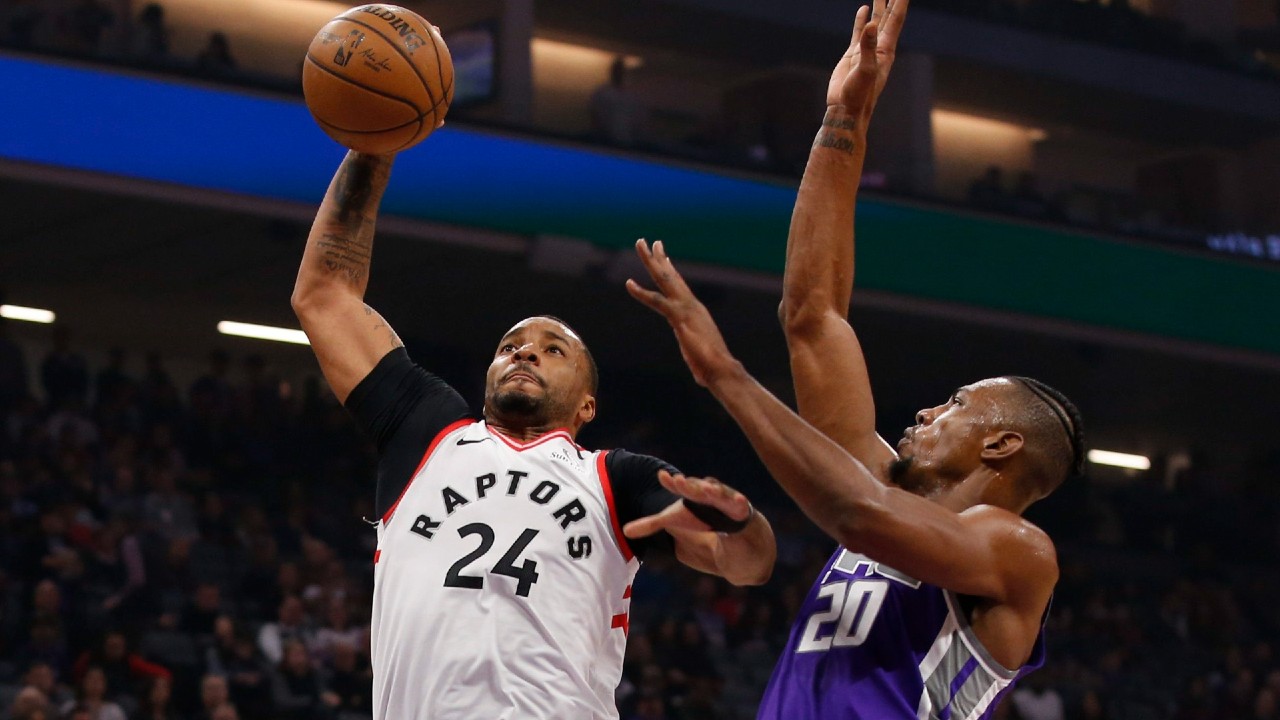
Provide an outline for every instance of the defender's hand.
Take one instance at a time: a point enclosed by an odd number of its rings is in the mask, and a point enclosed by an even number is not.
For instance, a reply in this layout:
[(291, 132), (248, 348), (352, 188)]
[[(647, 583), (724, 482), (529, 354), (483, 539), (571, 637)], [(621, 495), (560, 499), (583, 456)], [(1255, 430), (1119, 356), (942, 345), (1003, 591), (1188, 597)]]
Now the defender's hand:
[(673, 475), (662, 469), (658, 476), (661, 485), (682, 499), (673, 503), (659, 513), (635, 520), (626, 524), (622, 531), (629, 538), (643, 538), (662, 530), (678, 530), (711, 531), (710, 527), (691, 513), (684, 505), (684, 499), (714, 508), (732, 520), (740, 521), (750, 519), (753, 510), (746, 496), (713, 478), (693, 478), (681, 474)]
[(646, 241), (642, 239), (636, 242), (637, 253), (657, 287), (657, 291), (646, 290), (630, 278), (626, 282), (626, 288), (635, 299), (666, 318), (674, 331), (684, 359), (699, 384), (707, 387), (716, 374), (736, 364), (708, 310), (697, 298), (677, 271), (666, 253), (662, 241), (655, 242), (651, 251)]
[(885, 86), (896, 55), (896, 47), (908, 9), (909, 0), (874, 0), (871, 7), (863, 6), (857, 11), (850, 46), (833, 71), (827, 93), (827, 106), (841, 106), (865, 120), (869, 119), (877, 101)]

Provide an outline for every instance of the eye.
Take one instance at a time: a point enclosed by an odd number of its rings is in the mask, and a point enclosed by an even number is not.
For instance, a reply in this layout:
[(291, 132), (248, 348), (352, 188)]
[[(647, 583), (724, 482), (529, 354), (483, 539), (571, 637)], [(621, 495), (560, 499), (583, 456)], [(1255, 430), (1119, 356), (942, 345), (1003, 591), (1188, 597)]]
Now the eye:
[(557, 345), (549, 345), (546, 352), (551, 353), (558, 354), (562, 356), (566, 353)]
[(500, 348), (498, 352), (503, 353), (515, 350), (516, 346), (512, 343), (504, 343)]
[(951, 403), (957, 406), (962, 406), (964, 404), (958, 395), (951, 397)]

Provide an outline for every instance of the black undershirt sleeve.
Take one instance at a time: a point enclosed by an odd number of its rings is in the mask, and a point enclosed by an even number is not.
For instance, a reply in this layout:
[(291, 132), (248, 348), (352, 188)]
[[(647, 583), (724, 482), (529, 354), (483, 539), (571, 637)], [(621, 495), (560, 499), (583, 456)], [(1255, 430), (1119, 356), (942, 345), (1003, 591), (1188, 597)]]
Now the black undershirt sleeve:
[(432, 441), (443, 429), (456, 422), (472, 417), (466, 402), (450, 385), (411, 361), (402, 346), (393, 350), (383, 357), (375, 367), (352, 391), (346, 401), (346, 408), (375, 443), (379, 454), (376, 495), (376, 511), (381, 518), (397, 500)]
[[(679, 472), (675, 467), (656, 457), (632, 453), (621, 449), (609, 450), (605, 460), (620, 525), (625, 526), (628, 522), (660, 512), (679, 498), (659, 484), (657, 471), (664, 469), (674, 474)], [(635, 555), (643, 561), (647, 553), (655, 548), (665, 548), (671, 552), (674, 547), (673, 540), (667, 532), (660, 532), (647, 538), (627, 540)]]

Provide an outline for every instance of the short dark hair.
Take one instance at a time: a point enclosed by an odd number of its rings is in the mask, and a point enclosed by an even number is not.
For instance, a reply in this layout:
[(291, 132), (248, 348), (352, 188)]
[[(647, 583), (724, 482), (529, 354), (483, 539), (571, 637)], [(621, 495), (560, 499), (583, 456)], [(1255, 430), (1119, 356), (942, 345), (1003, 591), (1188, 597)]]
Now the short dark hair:
[(1016, 416), (1035, 452), (1043, 455), (1039, 474), (1049, 483), (1047, 490), (1051, 490), (1068, 478), (1082, 474), (1085, 455), (1083, 419), (1076, 405), (1063, 393), (1041, 381), (1026, 376), (1004, 376), (1027, 394), (1027, 399)]
[(590, 391), (593, 396), (598, 393), (599, 379), (598, 367), (592, 353), (580, 334), (568, 323), (562, 319), (556, 316), (548, 314), (543, 314), (536, 317), (550, 320), (560, 324), (572, 332), (578, 339), (584, 350), (588, 363), (589, 378), (588, 378)]

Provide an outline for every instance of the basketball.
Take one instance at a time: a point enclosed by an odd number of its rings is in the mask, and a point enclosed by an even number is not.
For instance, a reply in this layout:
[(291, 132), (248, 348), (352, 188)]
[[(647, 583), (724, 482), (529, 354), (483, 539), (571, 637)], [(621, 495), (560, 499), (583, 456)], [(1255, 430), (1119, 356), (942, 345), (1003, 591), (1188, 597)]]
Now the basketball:
[(416, 13), (394, 5), (372, 4), (353, 8), (335, 17), (320, 30), (310, 44), (303, 67), (302, 79), (305, 102), (314, 119), (330, 137), (347, 147), (361, 152), (384, 154), (402, 151), (424, 140), (444, 118), (454, 94), (454, 69), (449, 51), (437, 29)]

